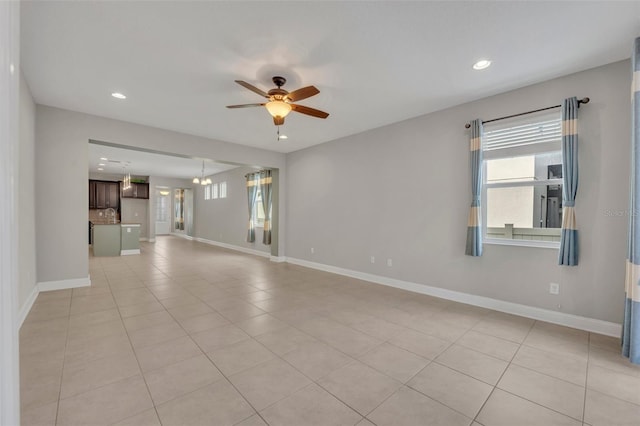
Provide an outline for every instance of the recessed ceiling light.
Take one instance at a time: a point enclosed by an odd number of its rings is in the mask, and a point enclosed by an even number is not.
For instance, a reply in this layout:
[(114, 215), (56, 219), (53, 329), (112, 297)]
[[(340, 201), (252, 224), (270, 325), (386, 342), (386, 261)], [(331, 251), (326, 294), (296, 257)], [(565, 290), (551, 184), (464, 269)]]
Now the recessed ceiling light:
[(99, 163), (99, 166), (105, 166), (105, 164), (103, 163)]
[(117, 92), (115, 92), (110, 95), (113, 97), (119, 99), (126, 99), (126, 96), (124, 94)]
[(473, 69), (478, 70), (482, 70), (487, 68), (491, 65), (491, 61), (489, 60), (483, 59), (478, 61), (473, 65)]
[(108, 159), (104, 157), (101, 157), (100, 160), (103, 161), (108, 161)]
[(105, 170), (101, 167), (97, 168), (98, 172), (99, 171)]
[(288, 139), (288, 136), (286, 135), (279, 135), (279, 139)]

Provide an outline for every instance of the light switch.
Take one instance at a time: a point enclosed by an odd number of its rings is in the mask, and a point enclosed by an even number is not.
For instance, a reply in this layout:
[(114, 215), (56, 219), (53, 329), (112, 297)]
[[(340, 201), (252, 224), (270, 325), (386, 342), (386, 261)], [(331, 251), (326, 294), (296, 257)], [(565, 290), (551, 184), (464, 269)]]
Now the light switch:
[(127, 228), (127, 232), (130, 233), (131, 233), (131, 228)]

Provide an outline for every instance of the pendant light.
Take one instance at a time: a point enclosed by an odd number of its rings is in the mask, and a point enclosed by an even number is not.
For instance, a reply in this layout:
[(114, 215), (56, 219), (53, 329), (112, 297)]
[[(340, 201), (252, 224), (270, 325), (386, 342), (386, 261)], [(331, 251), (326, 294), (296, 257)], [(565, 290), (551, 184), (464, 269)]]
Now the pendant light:
[(123, 182), (123, 190), (127, 190), (131, 188), (131, 178), (130, 173), (127, 173), (126, 171), (126, 167), (123, 167), (123, 175), (124, 173)]
[(204, 174), (204, 159), (202, 162), (202, 167), (201, 176), (199, 179), (197, 176), (193, 178), (192, 182), (195, 184), (208, 185), (212, 183), (211, 179), (209, 178), (205, 179)]

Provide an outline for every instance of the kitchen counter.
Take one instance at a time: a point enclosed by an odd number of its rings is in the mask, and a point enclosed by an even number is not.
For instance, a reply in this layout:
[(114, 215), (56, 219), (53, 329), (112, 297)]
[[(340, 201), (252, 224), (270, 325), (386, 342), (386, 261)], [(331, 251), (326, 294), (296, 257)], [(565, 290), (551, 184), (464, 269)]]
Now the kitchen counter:
[(94, 223), (93, 230), (93, 252), (94, 256), (118, 256), (125, 255), (140, 254), (139, 240), (140, 230), (140, 224), (128, 223), (104, 224)]
[(127, 255), (140, 254), (140, 250), (139, 241), (141, 224), (137, 223), (121, 223), (121, 248), (120, 255)]

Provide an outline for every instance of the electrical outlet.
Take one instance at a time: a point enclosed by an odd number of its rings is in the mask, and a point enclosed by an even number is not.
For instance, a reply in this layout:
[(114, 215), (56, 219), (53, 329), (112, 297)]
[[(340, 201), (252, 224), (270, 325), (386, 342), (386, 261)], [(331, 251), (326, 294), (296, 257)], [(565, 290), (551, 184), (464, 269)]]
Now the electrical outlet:
[(559, 294), (560, 286), (558, 283), (550, 283), (549, 286), (549, 293), (552, 294), (557, 295)]
[(315, 250), (312, 246), (310, 249), (311, 254), (314, 254), (315, 252)]
[(373, 265), (375, 262), (375, 257), (373, 256), (371, 256), (370, 261)]
[(388, 267), (392, 267), (392, 259), (388, 258), (390, 259), (387, 259), (387, 265)]

